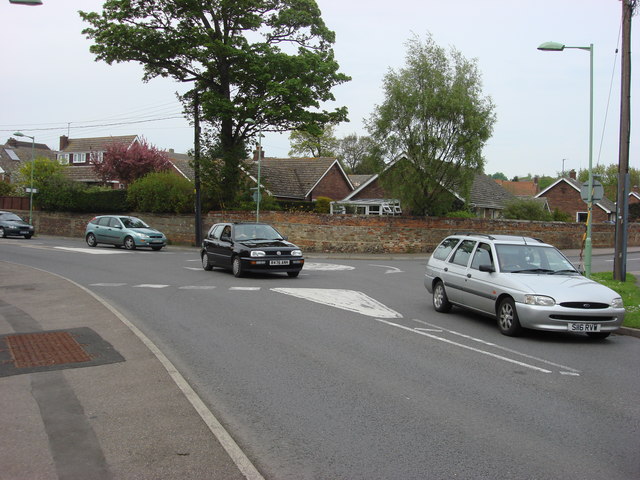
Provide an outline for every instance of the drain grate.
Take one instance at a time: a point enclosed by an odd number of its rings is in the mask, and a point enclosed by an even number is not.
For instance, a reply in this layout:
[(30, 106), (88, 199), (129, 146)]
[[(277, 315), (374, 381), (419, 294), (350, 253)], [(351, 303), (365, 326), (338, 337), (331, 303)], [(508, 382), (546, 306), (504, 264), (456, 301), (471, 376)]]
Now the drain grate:
[(0, 377), (58, 370), (80, 368), (123, 362), (126, 361), (112, 346), (91, 329), (86, 327), (80, 327), (63, 330), (38, 331), (0, 335)]
[(69, 332), (47, 332), (12, 335), (6, 336), (5, 340), (16, 368), (30, 368), (91, 361), (91, 358)]

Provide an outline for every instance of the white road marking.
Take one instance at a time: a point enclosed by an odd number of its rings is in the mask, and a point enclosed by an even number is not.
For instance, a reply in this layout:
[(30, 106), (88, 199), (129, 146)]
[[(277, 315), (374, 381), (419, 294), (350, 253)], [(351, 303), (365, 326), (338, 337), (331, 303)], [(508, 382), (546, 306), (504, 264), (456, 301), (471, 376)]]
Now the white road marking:
[(334, 264), (328, 263), (323, 263), (305, 262), (303, 270), (320, 271), (333, 271), (354, 270), (356, 267), (345, 265)]
[(261, 289), (261, 287), (230, 287), (229, 290), (240, 291), (256, 291)]
[[(428, 323), (418, 319), (413, 320), (417, 322), (433, 328), (437, 328), (441, 330), (461, 337), (470, 340), (516, 355), (555, 367), (571, 372), (576, 375), (580, 374), (579, 370), (563, 365), (559, 364), (537, 357), (520, 352), (474, 337)], [(420, 328), (416, 330), (424, 330)]]
[(128, 285), (125, 283), (93, 283), (95, 284), (90, 284), (90, 286), (96, 286), (115, 287), (123, 286)]
[(155, 284), (141, 284), (137, 285), (134, 285), (134, 288), (145, 288), (160, 289), (169, 287), (171, 285)]
[(86, 248), (66, 247), (56, 246), (53, 248), (57, 249), (74, 252), (91, 254), (98, 255), (102, 255), (121, 254), (128, 252), (116, 249), (110, 250), (112, 249), (90, 248)]
[(183, 267), (186, 269), (194, 271), (199, 271), (204, 269), (200, 267), (201, 268), (193, 267)]
[(183, 287), (179, 287), (179, 289), (186, 290), (211, 290), (216, 288), (216, 286), (181, 286)]
[(515, 364), (522, 367), (527, 368), (544, 373), (554, 373), (550, 370), (548, 370), (532, 365), (502, 356), (491, 352), (452, 341), (426, 332), (378, 318), (376, 320), (382, 323), (424, 336), (465, 349), (484, 355), (492, 357), (506, 362)]
[(323, 304), (373, 317), (392, 318), (402, 318), (401, 314), (387, 307), (379, 302), (359, 291), (336, 289), (294, 288), (274, 288), (273, 291)]
[(403, 271), (398, 268), (392, 266), (380, 265), (373, 264), (369, 265), (372, 266), (386, 268), (389, 270), (385, 271), (385, 274), (394, 273), (403, 273)]

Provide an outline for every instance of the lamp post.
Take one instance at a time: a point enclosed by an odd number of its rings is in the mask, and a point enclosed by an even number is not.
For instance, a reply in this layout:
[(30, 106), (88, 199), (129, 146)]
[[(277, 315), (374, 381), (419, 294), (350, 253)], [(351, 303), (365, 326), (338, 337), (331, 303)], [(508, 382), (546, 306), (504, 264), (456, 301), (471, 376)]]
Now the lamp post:
[(20, 137), (26, 137), (32, 139), (31, 158), (31, 164), (30, 183), (30, 187), (29, 191), (30, 195), (29, 210), (29, 223), (33, 226), (32, 220), (33, 198), (33, 187), (34, 165), (34, 153), (35, 137), (23, 134), (22, 132), (15, 132), (14, 135)]
[[(256, 201), (256, 223), (260, 222), (259, 221), (259, 215), (261, 195), (261, 157), (262, 159), (261, 141), (262, 135), (260, 129), (258, 132), (258, 167), (257, 178)], [(245, 121), (250, 124), (256, 124), (255, 120), (251, 118), (247, 118)]]
[(585, 243), (585, 272), (587, 277), (591, 276), (592, 254), (592, 240), (591, 236), (592, 230), (592, 215), (593, 193), (593, 173), (592, 169), (593, 147), (593, 60), (594, 48), (592, 43), (588, 47), (578, 46), (569, 46), (556, 42), (545, 42), (538, 47), (538, 50), (547, 51), (562, 51), (565, 49), (577, 49), (589, 51), (590, 55), (590, 109), (589, 132), (589, 153), (588, 176), (588, 185), (587, 204), (588, 208), (587, 225), (587, 229)]

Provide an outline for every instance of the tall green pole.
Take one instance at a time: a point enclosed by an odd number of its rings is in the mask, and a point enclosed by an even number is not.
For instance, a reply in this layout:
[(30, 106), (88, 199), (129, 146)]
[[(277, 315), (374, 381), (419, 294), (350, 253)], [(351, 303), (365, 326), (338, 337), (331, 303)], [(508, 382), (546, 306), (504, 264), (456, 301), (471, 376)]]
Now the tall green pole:
[(587, 230), (585, 244), (585, 273), (587, 277), (591, 277), (592, 257), (592, 233), (593, 193), (593, 173), (592, 169), (593, 149), (593, 119), (594, 115), (593, 94), (594, 47), (591, 43), (589, 49), (590, 55), (590, 113), (589, 136), (589, 143), (588, 192), (587, 201), (588, 207)]

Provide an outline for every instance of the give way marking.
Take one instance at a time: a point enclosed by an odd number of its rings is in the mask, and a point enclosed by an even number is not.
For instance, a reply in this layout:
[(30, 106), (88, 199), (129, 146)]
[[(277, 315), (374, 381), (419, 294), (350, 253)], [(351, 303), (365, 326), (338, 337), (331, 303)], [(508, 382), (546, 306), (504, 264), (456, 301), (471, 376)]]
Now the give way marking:
[(363, 293), (358, 291), (338, 289), (295, 288), (274, 288), (273, 291), (319, 303), (377, 318), (402, 318), (402, 315)]

